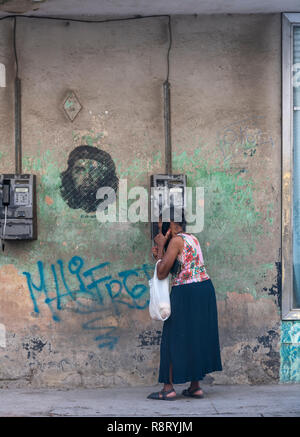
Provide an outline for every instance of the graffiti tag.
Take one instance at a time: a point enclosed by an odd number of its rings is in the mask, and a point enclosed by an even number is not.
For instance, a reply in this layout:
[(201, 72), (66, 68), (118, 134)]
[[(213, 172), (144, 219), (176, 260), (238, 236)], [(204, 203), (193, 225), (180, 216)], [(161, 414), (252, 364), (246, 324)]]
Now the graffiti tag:
[(153, 266), (145, 264), (140, 268), (121, 271), (114, 277), (106, 272), (112, 266), (108, 261), (86, 269), (84, 260), (79, 256), (73, 256), (67, 264), (60, 258), (48, 268), (46, 280), (46, 267), (42, 261), (37, 261), (38, 280), (34, 280), (30, 272), (23, 272), (26, 278), (29, 291), (35, 313), (40, 314), (41, 303), (46, 305), (51, 312), (52, 318), (55, 322), (61, 322), (61, 312), (69, 301), (74, 304), (68, 310), (78, 314), (93, 314), (93, 318), (81, 324), (84, 330), (97, 331), (98, 335), (94, 338), (100, 348), (105, 347), (112, 349), (118, 341), (116, 333), (118, 326), (104, 326), (100, 323), (103, 319), (103, 312), (108, 310), (116, 316), (120, 315), (122, 306), (131, 309), (145, 310), (149, 303), (149, 292), (148, 281), (151, 277)]

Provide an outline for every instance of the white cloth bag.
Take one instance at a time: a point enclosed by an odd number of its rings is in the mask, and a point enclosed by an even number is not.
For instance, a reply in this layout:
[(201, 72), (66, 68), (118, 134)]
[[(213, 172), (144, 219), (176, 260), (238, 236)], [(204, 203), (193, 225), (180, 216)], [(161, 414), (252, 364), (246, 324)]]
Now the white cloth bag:
[(159, 259), (155, 265), (154, 276), (149, 280), (150, 294), (149, 311), (151, 319), (163, 321), (167, 320), (171, 313), (170, 297), (169, 290), (169, 277), (159, 280), (157, 276), (157, 266), (160, 261)]

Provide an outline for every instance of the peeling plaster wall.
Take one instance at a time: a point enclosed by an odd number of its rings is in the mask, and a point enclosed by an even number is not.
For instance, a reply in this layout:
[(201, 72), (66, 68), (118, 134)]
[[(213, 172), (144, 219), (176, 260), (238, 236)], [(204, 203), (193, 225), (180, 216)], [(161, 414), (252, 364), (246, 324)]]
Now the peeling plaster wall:
[[(148, 312), (148, 280), (152, 274), (153, 264), (150, 254), (150, 226), (146, 223), (98, 223), (94, 212), (69, 207), (61, 195), (61, 174), (66, 170), (71, 151), (82, 144), (108, 152), (113, 161), (117, 178), (127, 180), (128, 188), (139, 185), (147, 188), (150, 174), (164, 172), (164, 148), (162, 84), (165, 79), (168, 42), (167, 19), (159, 18), (118, 23), (90, 24), (19, 19), (17, 28), (18, 50), (23, 93), (23, 171), (38, 174), (38, 241), (21, 244), (7, 243), (5, 252), (0, 259), (0, 386), (46, 386), (59, 387), (151, 384), (157, 381), (162, 324), (150, 320)], [(173, 172), (186, 172), (189, 186), (205, 186), (205, 229), (198, 235), (210, 275), (215, 285), (218, 303), (220, 338), (224, 371), (208, 375), (207, 380), (216, 383), (271, 383), (280, 380), (280, 338), (281, 272), (280, 257), (281, 99), (281, 34), (280, 15), (228, 15), (174, 18), (170, 78), (172, 88)], [(12, 23), (3, 20), (0, 24), (0, 60), (7, 68), (7, 87), (0, 90), (0, 172), (14, 172), (13, 121), (13, 60), (11, 52)], [(62, 105), (70, 90), (74, 91), (83, 107), (72, 124), (66, 116)]]

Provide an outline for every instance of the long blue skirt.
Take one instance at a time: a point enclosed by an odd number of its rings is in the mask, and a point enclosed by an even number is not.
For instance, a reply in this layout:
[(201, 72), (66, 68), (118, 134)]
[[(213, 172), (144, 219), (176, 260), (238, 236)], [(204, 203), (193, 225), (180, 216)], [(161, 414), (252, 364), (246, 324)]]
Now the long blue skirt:
[(201, 380), (209, 373), (222, 370), (222, 366), (220, 352), (218, 328), (218, 320), (215, 290), (210, 278), (204, 281), (172, 287), (170, 298), (171, 302), (171, 316), (164, 322), (160, 350), (160, 358), (159, 383), (170, 383), (169, 378), (169, 374), (170, 364), (172, 364), (172, 383), (179, 384), (189, 381), (194, 381)]

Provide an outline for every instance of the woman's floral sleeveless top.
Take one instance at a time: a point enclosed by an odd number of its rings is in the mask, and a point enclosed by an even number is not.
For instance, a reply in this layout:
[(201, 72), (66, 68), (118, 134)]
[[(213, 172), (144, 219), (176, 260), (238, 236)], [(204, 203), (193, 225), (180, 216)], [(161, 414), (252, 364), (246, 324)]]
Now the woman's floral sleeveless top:
[(176, 275), (172, 277), (172, 286), (187, 284), (206, 280), (210, 278), (207, 273), (204, 264), (203, 257), (200, 245), (198, 240), (194, 235), (181, 233), (176, 235), (183, 237), (184, 243), (184, 247), (182, 253), (178, 258), (181, 264), (181, 268), (180, 272)]

